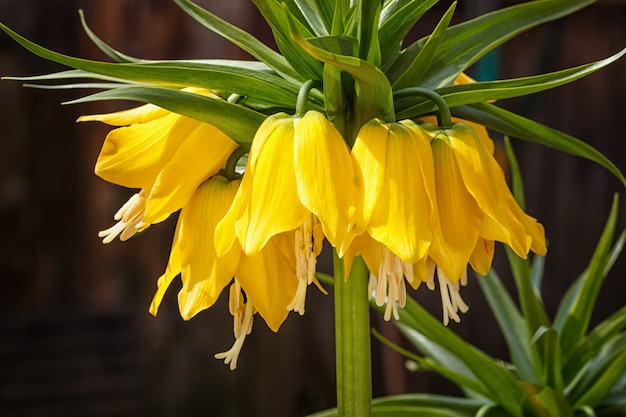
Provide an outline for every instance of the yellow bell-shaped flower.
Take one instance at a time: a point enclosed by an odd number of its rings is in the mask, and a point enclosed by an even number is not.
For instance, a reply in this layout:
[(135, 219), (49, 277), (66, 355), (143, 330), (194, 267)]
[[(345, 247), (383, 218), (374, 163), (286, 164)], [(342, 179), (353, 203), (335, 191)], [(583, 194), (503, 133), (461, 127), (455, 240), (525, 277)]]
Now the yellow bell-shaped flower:
[(324, 236), (338, 249), (346, 247), (354, 236), (350, 220), (353, 213), (356, 190), (355, 176), (348, 148), (340, 133), (320, 112), (310, 111), (301, 117), (293, 117), (283, 113), (268, 117), (258, 130), (252, 143), (242, 182), (230, 209), (216, 228), (216, 246), (218, 254), (227, 253), (237, 238), (247, 256), (253, 256), (263, 249), (273, 236), (288, 232), (294, 235), (294, 249), (300, 282), (297, 293), (290, 308), (303, 314), (306, 286), (315, 281), (316, 257), (320, 253)]
[[(293, 234), (281, 234), (274, 236), (255, 256), (245, 256), (238, 242), (234, 243), (229, 251), (218, 257), (215, 248), (214, 234), (215, 228), (230, 206), (239, 186), (239, 180), (230, 182), (224, 177), (216, 175), (201, 185), (183, 208), (179, 217), (166, 272), (158, 279), (158, 287), (149, 310), (155, 316), (166, 291), (175, 277), (181, 274), (182, 288), (178, 295), (179, 309), (183, 319), (188, 320), (199, 312), (212, 306), (224, 288), (234, 279), (229, 295), (229, 308), (234, 317), (234, 330), (236, 341), (231, 350), (217, 356), (231, 365), (231, 369), (236, 368), (238, 356), (244, 339), (251, 329), (253, 313), (258, 312), (272, 330), (276, 332), (288, 315), (288, 305), (295, 295), (298, 282), (295, 269), (295, 255), (286, 248), (293, 248)], [(247, 299), (244, 304), (242, 290)]]
[[(108, 133), (96, 164), (95, 173), (110, 182), (127, 187), (141, 189), (113, 217), (119, 222), (109, 229), (99, 233), (106, 244), (119, 235), (121, 240), (125, 240), (152, 224), (163, 221), (172, 213), (186, 205), (200, 183), (218, 172), (238, 145), (214, 126), (170, 112), (149, 104), (128, 110), (109, 114), (82, 116), (78, 121), (99, 121), (116, 126), (122, 126)], [(207, 90), (190, 90), (205, 95), (211, 95)]]
[(486, 274), (491, 266), (493, 254), (493, 242), (498, 241), (508, 244), (520, 257), (526, 257), (530, 250), (541, 255), (546, 253), (544, 229), (536, 220), (525, 213), (516, 202), (508, 187), (502, 170), (489, 150), (474, 129), (463, 123), (457, 123), (448, 129), (440, 129), (427, 123), (423, 126), (432, 136), (432, 149), (435, 167), (435, 179), (441, 232), (436, 235), (430, 250), (430, 256), (436, 262), (438, 273), (443, 273), (448, 280), (456, 282), (463, 277), (468, 263), (480, 274)]

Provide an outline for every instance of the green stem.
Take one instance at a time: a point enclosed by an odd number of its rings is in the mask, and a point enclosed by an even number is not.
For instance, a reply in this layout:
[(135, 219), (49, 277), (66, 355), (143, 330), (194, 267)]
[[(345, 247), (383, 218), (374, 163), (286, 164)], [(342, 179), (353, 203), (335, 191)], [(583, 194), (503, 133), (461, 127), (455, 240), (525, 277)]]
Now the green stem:
[(358, 257), (354, 259), (348, 279), (344, 279), (345, 274), (343, 261), (334, 250), (334, 282), (335, 325), (336, 365), (338, 415), (345, 417), (366, 417), (371, 416), (371, 401), (372, 397), (371, 382), (371, 363), (370, 334), (368, 288), (368, 270), (362, 258)]
[(236, 171), (237, 163), (242, 156), (249, 152), (248, 150), (242, 147), (239, 147), (231, 154), (229, 158), (223, 171), (225, 176), (231, 181), (235, 179), (237, 175)]
[(317, 81), (313, 80), (308, 80), (302, 84), (299, 91), (296, 104), (296, 115), (300, 117), (304, 116), (307, 110), (308, 104), (308, 97), (311, 89), (315, 87)]
[(450, 110), (444, 99), (439, 94), (432, 90), (419, 87), (409, 87), (411, 88), (401, 89), (394, 93), (394, 97), (398, 98), (410, 96), (421, 96), (430, 99), (438, 108), (437, 118), (439, 127), (445, 129), (452, 127), (451, 114)]

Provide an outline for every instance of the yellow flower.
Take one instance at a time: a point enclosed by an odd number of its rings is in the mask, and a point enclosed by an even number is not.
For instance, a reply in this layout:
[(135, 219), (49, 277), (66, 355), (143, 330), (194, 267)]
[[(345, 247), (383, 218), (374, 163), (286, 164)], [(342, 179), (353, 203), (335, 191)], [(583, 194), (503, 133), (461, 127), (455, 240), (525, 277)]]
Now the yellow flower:
[[(215, 127), (159, 108), (149, 104), (128, 110), (109, 114), (82, 116), (79, 121), (99, 121), (116, 126), (124, 126), (113, 130), (107, 135), (95, 168), (96, 174), (110, 182), (127, 187), (141, 189), (113, 216), (118, 222), (112, 227), (99, 233), (106, 244), (119, 235), (121, 240), (125, 240), (152, 224), (163, 221), (172, 213), (180, 209), (188, 202), (198, 185), (221, 169), (229, 156), (238, 145)], [(205, 90), (189, 90), (200, 94), (210, 95)]]
[(257, 311), (272, 330), (276, 332), (288, 315), (287, 306), (295, 294), (297, 285), (294, 254), (286, 249), (294, 247), (293, 234), (281, 234), (274, 236), (255, 256), (246, 256), (237, 241), (226, 253), (218, 257), (215, 249), (214, 232), (216, 226), (230, 206), (239, 185), (239, 180), (230, 182), (222, 176), (215, 176), (201, 185), (183, 208), (179, 217), (166, 272), (158, 279), (158, 287), (149, 310), (155, 316), (165, 292), (175, 277), (181, 274), (182, 288), (178, 295), (179, 309), (183, 319), (188, 320), (201, 311), (213, 305), (224, 288), (233, 280), (229, 293), (229, 309), (234, 318), (235, 343), (229, 351), (216, 355), (233, 369), (237, 367), (237, 359), (246, 336), (251, 331), (253, 314)]
[(291, 233), (294, 237), (294, 249), (299, 284), (297, 293), (289, 307), (303, 315), (307, 285), (315, 281), (316, 257), (320, 253), (324, 236), (340, 251), (349, 244), (354, 235), (350, 221), (354, 208), (356, 189), (353, 167), (347, 146), (340, 133), (322, 114), (310, 110), (302, 117), (293, 117), (283, 113), (268, 117), (258, 130), (252, 144), (242, 182), (230, 209), (216, 229), (216, 246), (218, 254), (226, 254), (237, 238), (247, 256), (253, 256), (263, 249), (272, 237), (282, 233)]
[(449, 129), (439, 129), (431, 125), (423, 125), (425, 129), (431, 132), (433, 139), (431, 145), (434, 159), (437, 200), (441, 230), (436, 235), (430, 250), (430, 255), (437, 265), (438, 274), (443, 274), (452, 284), (464, 278), (468, 262), (479, 274), (486, 274), (490, 268), (494, 251), (492, 242), (499, 241), (508, 244), (520, 257), (526, 257), (530, 249), (537, 254), (546, 254), (544, 228), (533, 218), (524, 213), (515, 200), (508, 187), (502, 170), (491, 153), (474, 129), (464, 123), (456, 123)]
[(398, 318), (397, 305), (403, 308), (406, 298), (405, 279), (415, 288), (423, 281), (433, 280), (427, 266), (429, 249), (438, 223), (435, 194), (434, 165), (429, 143), (430, 137), (418, 126), (409, 120), (396, 123), (388, 123), (375, 119), (365, 124), (359, 131), (351, 152), (359, 183), (364, 187), (358, 202), (357, 230), (364, 233), (356, 238), (345, 256), (346, 270), (350, 269), (353, 256), (361, 254), (377, 282), (375, 294), (376, 301), (379, 306), (387, 302), (385, 319)]

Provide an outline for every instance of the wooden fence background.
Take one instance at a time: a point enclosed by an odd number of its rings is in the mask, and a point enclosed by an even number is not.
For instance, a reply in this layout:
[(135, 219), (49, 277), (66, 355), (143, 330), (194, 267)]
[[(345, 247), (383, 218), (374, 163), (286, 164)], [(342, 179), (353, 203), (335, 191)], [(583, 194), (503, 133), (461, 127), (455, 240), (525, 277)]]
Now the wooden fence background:
[[(332, 297), (310, 292), (305, 317), (291, 316), (276, 335), (259, 320), (247, 341), (235, 373), (211, 356), (230, 347), (232, 340), (231, 320), (224, 300), (187, 323), (178, 317), (175, 286), (171, 289), (157, 319), (148, 315), (147, 310), (158, 277), (165, 267), (176, 218), (172, 218), (131, 241), (103, 246), (95, 234), (111, 224), (113, 214), (132, 192), (103, 182), (93, 174), (93, 165), (108, 128), (95, 124), (74, 124), (78, 115), (119, 109), (121, 103), (104, 103), (63, 107), (59, 103), (77, 96), (77, 92), (23, 89), (18, 82), (2, 81), (0, 85), (0, 242), (0, 416), (298, 416), (334, 405)], [(245, 54), (195, 23), (169, 0), (3, 0), (0, 4), (0, 20), (23, 35), (51, 49), (75, 56), (104, 60), (80, 29), (77, 9), (82, 8), (93, 30), (110, 44), (128, 54), (153, 59), (207, 58), (212, 57), (246, 58)], [(547, 307), (552, 313), (566, 288), (585, 267), (608, 213), (613, 193), (624, 189), (608, 172), (593, 163), (532, 144), (515, 142), (525, 180), (528, 210), (545, 224), (550, 246), (544, 287)], [(626, 2), (605, 0), (568, 18), (526, 32), (500, 48), (480, 74), (498, 73), (502, 77), (516, 77), (565, 68), (604, 58), (626, 46)], [(501, 105), (589, 142), (626, 171), (626, 150), (623, 124), (626, 117), (626, 60), (572, 85), (520, 99), (503, 101)], [(374, 342), (375, 396), (404, 392), (456, 392), (447, 382), (426, 373), (405, 371), (402, 358)], [(471, 309), (453, 329), (490, 353), (505, 357), (503, 342), (475, 282), (462, 292)], [(0, 37), (0, 75), (35, 75), (63, 69), (26, 53), (3, 33)], [(250, 1), (215, 2), (206, 0), (197, 3), (271, 43), (271, 34)], [(624, 304), (625, 257), (620, 258), (604, 287), (594, 320), (600, 320)], [(456, 20), (463, 20), (513, 1), (479, 0), (459, 3)], [(431, 30), (450, 2), (443, 0), (413, 34), (414, 38)], [(439, 296), (421, 288), (415, 296), (439, 316)], [(375, 314), (372, 322), (391, 338), (402, 342), (393, 326), (385, 325)], [(619, 228), (626, 226), (625, 201), (621, 198)], [(507, 269), (498, 256), (498, 270), (510, 286)], [(327, 254), (321, 264), (329, 269)]]

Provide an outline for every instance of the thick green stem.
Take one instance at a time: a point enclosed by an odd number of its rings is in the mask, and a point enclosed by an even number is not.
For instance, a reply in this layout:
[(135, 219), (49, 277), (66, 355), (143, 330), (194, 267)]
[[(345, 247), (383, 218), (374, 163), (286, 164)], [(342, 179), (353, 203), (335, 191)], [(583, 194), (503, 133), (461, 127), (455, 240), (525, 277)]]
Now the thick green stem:
[(395, 92), (394, 97), (398, 98), (410, 96), (421, 96), (430, 99), (438, 108), (437, 118), (439, 127), (445, 129), (449, 129), (452, 125), (450, 109), (444, 99), (439, 94), (432, 90), (419, 87), (409, 87)]
[(335, 327), (337, 398), (339, 415), (343, 417), (366, 417), (371, 416), (371, 401), (372, 397), (371, 382), (371, 358), (368, 289), (368, 270), (362, 258), (358, 257), (354, 259), (348, 279), (344, 279), (345, 275), (343, 260), (334, 251), (334, 281)]

